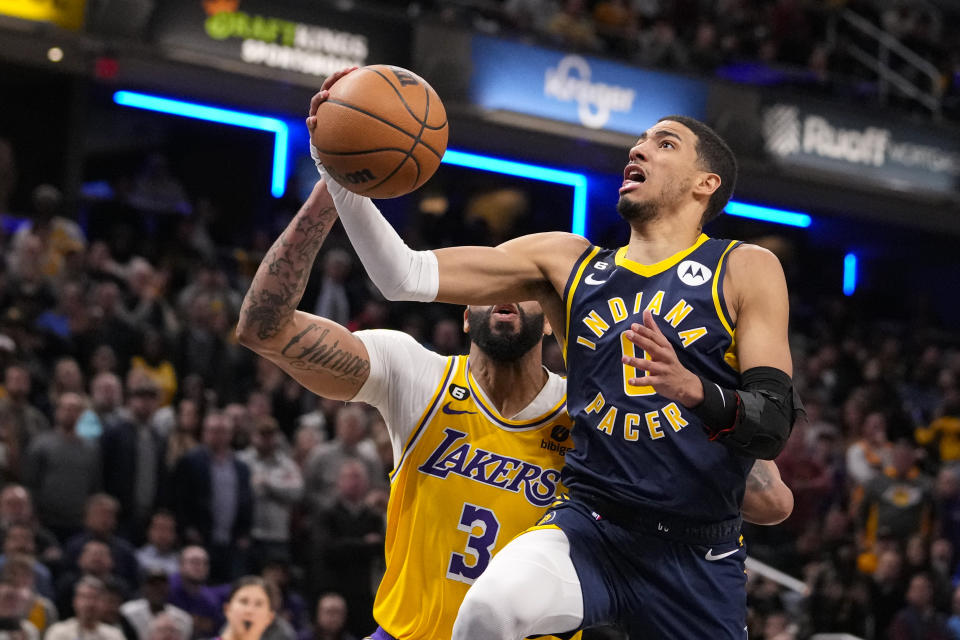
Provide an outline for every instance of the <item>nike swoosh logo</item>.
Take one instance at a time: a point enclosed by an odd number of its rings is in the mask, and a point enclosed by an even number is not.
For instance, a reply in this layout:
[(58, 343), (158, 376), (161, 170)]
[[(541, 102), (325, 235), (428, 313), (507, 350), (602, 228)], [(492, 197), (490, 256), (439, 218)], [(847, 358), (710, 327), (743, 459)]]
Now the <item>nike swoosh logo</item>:
[(607, 281), (605, 280), (596, 280), (593, 273), (590, 273), (584, 280), (584, 282), (589, 285), (598, 285)]
[(478, 413), (473, 411), (457, 410), (450, 408), (451, 403), (453, 402), (449, 401), (442, 406), (442, 412), (449, 415), (475, 414)]
[(736, 549), (716, 555), (713, 554), (713, 551), (711, 547), (705, 555), (705, 559), (708, 561), (717, 561), (737, 553), (740, 549)]

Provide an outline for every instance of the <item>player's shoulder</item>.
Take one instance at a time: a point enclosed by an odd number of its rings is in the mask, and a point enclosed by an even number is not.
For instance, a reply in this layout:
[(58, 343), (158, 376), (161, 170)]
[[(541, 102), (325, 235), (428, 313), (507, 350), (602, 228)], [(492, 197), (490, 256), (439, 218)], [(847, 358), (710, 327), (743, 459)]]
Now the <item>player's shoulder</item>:
[(728, 261), (728, 268), (741, 269), (766, 269), (773, 268), (782, 270), (779, 258), (770, 250), (758, 245), (744, 242), (742, 242), (732, 249), (729, 254)]
[(545, 386), (546, 393), (549, 395), (554, 404), (558, 403), (566, 397), (567, 387), (567, 378), (551, 371), (548, 371), (548, 379)]

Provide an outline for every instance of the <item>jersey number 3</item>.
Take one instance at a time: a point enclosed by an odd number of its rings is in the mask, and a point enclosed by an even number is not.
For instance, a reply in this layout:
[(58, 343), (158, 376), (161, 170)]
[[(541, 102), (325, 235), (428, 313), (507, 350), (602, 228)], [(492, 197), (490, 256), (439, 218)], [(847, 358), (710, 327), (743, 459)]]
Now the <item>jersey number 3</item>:
[(465, 502), (457, 529), (470, 534), (463, 554), (455, 552), (451, 554), (447, 577), (451, 579), (471, 584), (483, 573), (490, 561), (492, 550), (496, 543), (500, 528), (500, 524), (495, 515), (491, 510)]

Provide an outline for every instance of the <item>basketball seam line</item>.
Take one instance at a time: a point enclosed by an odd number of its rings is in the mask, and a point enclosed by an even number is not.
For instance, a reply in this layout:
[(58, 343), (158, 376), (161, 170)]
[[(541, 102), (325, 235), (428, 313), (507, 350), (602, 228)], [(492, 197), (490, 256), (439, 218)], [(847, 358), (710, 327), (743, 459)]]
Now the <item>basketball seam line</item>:
[[(421, 128), (414, 140), (412, 145), (406, 152), (404, 157), (390, 173), (377, 183), (363, 190), (367, 192), (377, 188), (392, 178), (402, 167), (408, 158), (413, 160), (417, 171), (416, 177), (413, 183), (413, 188), (415, 188), (421, 172), (419, 163), (413, 155), (413, 152), (419, 142), (425, 127), (424, 123), (420, 122)], [(425, 106), (425, 119), (429, 116), (429, 91), (424, 87), (426, 99)], [(401, 100), (405, 102), (402, 96), (399, 96)], [(388, 83), (390, 81), (384, 78)]]
[[(447, 122), (446, 121), (441, 125), (434, 127), (427, 124), (428, 113), (425, 113), (424, 120), (421, 121), (416, 115), (403, 96), (395, 86), (390, 82), (389, 78), (379, 71), (372, 69), (367, 69), (367, 70), (376, 74), (386, 81), (392, 90), (397, 94), (405, 108), (414, 120), (426, 128), (433, 130), (440, 130), (447, 126)], [(424, 86), (425, 91), (428, 95), (430, 93), (426, 90), (426, 86)]]
[[(389, 126), (399, 132), (411, 138), (417, 138), (415, 136), (395, 124), (368, 111), (342, 100), (330, 98), (326, 102), (346, 107), (368, 116)], [(442, 155), (424, 141), (420, 143), (440, 159)], [(415, 119), (421, 126), (423, 123)]]

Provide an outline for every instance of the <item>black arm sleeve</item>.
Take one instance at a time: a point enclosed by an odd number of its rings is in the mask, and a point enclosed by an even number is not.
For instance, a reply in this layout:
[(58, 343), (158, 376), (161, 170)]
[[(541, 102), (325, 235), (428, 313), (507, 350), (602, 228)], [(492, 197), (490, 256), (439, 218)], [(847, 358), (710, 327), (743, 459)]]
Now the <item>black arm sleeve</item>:
[(803, 413), (803, 407), (788, 375), (781, 370), (771, 367), (755, 367), (743, 372), (741, 376), (742, 389), (733, 390), (727, 389), (701, 377), (704, 388), (704, 401), (692, 409), (693, 413), (700, 417), (711, 439), (719, 442), (738, 454), (754, 458), (773, 459), (783, 450), (797, 418)]

